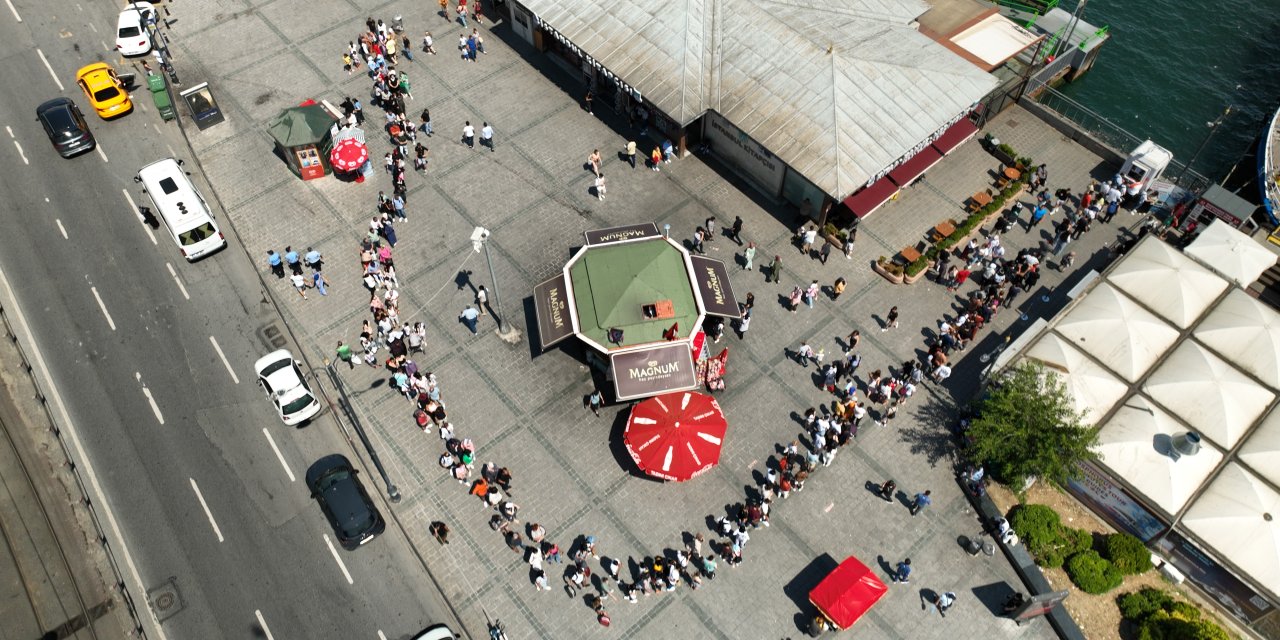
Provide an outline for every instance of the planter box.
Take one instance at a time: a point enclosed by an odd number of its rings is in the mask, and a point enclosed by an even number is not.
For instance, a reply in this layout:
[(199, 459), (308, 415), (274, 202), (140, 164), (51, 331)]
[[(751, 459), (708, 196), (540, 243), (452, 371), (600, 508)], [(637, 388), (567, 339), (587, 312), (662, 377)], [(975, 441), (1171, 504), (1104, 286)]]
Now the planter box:
[(835, 235), (823, 233), (822, 237), (837, 250), (844, 252), (844, 242)]
[(909, 285), (913, 284), (926, 277), (929, 271), (934, 265), (935, 261), (929, 261), (927, 267), (914, 276), (904, 274), (902, 277), (902, 283)]
[(878, 261), (872, 262), (872, 270), (877, 273), (893, 284), (902, 284), (903, 282), (904, 276), (891, 273), (883, 268)]

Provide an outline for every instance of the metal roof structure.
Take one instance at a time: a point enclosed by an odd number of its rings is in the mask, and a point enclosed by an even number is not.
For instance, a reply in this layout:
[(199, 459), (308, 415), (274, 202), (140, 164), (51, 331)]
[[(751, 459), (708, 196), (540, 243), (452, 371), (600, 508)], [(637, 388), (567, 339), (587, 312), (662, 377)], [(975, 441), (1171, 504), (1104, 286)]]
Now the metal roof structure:
[(838, 3), (798, 0), (761, 3), (750, 0), (687, 0), (665, 3), (630, 0), (520, 0), (540, 20), (639, 91), (645, 99), (683, 126), (709, 111), (714, 110), (838, 201), (851, 194), (955, 120), (995, 87), (998, 80), (916, 30), (912, 22), (930, 8), (922, 0), (848, 0)]

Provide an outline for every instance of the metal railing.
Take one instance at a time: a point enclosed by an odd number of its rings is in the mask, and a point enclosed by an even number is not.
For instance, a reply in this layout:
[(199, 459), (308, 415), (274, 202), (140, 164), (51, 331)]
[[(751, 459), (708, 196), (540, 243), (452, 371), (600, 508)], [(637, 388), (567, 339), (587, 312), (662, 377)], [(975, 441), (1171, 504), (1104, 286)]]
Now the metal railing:
[(11, 325), (7, 311), (0, 302), (0, 322), (3, 326), (5, 334), (18, 352), (23, 370), (27, 372), (28, 376), (36, 392), (36, 398), (40, 403), (48, 420), (50, 432), (54, 435), (66, 459), (66, 467), (70, 469), (80, 496), (80, 502), (86, 509), (94, 528), (94, 535), (101, 545), (109, 564), (115, 581), (115, 585), (123, 600), (133, 621), (133, 636), (137, 638), (147, 638), (134, 597), (129, 590), (119, 563), (108, 541), (105, 529), (97, 512), (86, 482), (80, 470), (49, 405), (48, 397), (18, 336)]

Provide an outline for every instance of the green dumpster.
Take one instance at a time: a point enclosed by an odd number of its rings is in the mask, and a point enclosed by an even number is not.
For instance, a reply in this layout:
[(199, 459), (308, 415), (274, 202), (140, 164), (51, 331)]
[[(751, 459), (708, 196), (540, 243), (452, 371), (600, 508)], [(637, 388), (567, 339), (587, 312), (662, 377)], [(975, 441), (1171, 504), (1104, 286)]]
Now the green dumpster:
[(165, 121), (172, 120), (176, 114), (167, 91), (164, 77), (158, 74), (148, 75), (148, 84), (155, 105), (160, 114)]

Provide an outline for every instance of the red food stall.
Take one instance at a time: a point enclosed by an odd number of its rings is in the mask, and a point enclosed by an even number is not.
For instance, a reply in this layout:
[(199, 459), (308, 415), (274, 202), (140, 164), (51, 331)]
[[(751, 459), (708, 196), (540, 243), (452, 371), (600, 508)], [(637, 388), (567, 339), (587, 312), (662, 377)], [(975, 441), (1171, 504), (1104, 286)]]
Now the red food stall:
[(810, 602), (837, 628), (842, 630), (850, 627), (887, 593), (887, 587), (868, 567), (855, 557), (848, 557), (810, 592)]

